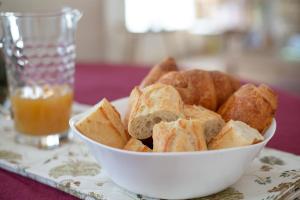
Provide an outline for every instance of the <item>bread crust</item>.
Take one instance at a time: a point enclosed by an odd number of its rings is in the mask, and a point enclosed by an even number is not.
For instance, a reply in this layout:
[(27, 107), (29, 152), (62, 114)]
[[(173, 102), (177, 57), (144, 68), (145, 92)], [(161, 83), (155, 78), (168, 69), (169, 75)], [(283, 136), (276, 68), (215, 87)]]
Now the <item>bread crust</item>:
[(129, 134), (133, 137), (140, 139), (144, 139), (148, 138), (152, 136), (152, 129), (155, 124), (161, 121), (172, 121), (178, 118), (183, 116), (182, 112), (183, 108), (183, 103), (179, 94), (176, 89), (169, 85), (162, 84), (160, 83), (156, 83), (145, 88), (140, 91), (142, 92), (137, 101), (135, 101), (132, 107), (129, 118), (128, 129)]
[(89, 114), (75, 124), (76, 128), (83, 134), (88, 137), (102, 144), (117, 148), (123, 148), (129, 138), (129, 136), (123, 125), (121, 121), (120, 115), (114, 107), (114, 106), (110, 104), (108, 100), (104, 98), (103, 100), (92, 108)]
[(124, 126), (127, 131), (128, 129), (128, 124), (131, 110), (133, 106), (135, 106), (138, 100), (142, 93), (142, 92), (137, 86), (135, 87), (134, 87), (130, 94), (127, 107), (125, 115), (123, 121)]
[(141, 141), (134, 138), (131, 138), (127, 143), (124, 148), (124, 150), (134, 151), (139, 152), (152, 152), (152, 150), (141, 142)]
[(219, 108), (218, 113), (222, 116), (225, 121), (233, 120), (237, 120), (242, 121), (254, 128), (258, 130), (263, 135), (270, 125), (275, 114), (277, 107), (277, 95), (273, 92), (271, 88), (263, 84), (257, 87), (253, 84), (245, 84), (238, 90)]
[(192, 70), (180, 71), (174, 72), (170, 72), (162, 76), (158, 81), (159, 82), (164, 84), (168, 84), (173, 86), (177, 89), (181, 96), (185, 104), (196, 105), (201, 105), (211, 110), (215, 111), (240, 85), (238, 80), (224, 73), (216, 71), (208, 71), (197, 69)]
[[(244, 146), (254, 144), (263, 141), (264, 138), (260, 134), (256, 129), (252, 128), (243, 122), (230, 120), (222, 129), (208, 144), (208, 149), (221, 149), (235, 147)], [(234, 124), (239, 124), (237, 125), (242, 126), (243, 129), (247, 129), (248, 132), (239, 130), (234, 127)], [(251, 135), (248, 133), (251, 132)]]
[(232, 94), (240, 87), (240, 83), (237, 79), (232, 76), (228, 74), (217, 71), (211, 71), (210, 73), (213, 79), (215, 88), (216, 90), (217, 99), (218, 103), (218, 107), (224, 103), (230, 96)]
[(153, 152), (175, 152), (194, 151), (198, 151), (207, 150), (206, 140), (205, 139), (204, 130), (198, 120), (177, 119), (177, 121), (169, 122), (161, 122), (155, 125), (153, 129)]
[(217, 113), (207, 109), (201, 106), (191, 105), (184, 105), (184, 114), (186, 119), (197, 119), (204, 129), (205, 138), (207, 143), (216, 135), (217, 135), (222, 128), (225, 124), (225, 123), (221, 116)]
[(169, 57), (168, 57), (160, 63), (154, 66), (142, 81), (140, 84), (140, 88), (143, 88), (155, 83), (160, 77), (167, 73), (171, 71), (177, 71), (178, 69), (176, 62), (173, 58)]

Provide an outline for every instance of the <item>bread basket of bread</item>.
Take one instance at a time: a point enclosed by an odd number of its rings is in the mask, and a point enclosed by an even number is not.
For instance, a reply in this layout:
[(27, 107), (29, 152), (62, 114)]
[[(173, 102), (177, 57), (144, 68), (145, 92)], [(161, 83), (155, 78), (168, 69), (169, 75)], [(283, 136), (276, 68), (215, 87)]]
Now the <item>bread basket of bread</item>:
[(243, 174), (249, 165), (276, 132), (276, 122), (274, 118), (277, 107), (277, 94), (267, 85), (241, 84), (239, 80), (226, 73), (215, 71), (207, 71), (198, 69), (190, 70), (179, 70), (173, 58), (168, 58), (159, 64), (154, 66), (143, 80), (140, 85), (134, 87), (128, 97), (111, 102), (104, 98), (90, 109), (83, 113), (73, 117), (70, 121), (71, 129), (76, 136), (86, 143), (95, 158), (116, 184), (130, 191), (150, 197), (168, 199), (185, 199), (206, 196), (223, 190), (236, 182)]

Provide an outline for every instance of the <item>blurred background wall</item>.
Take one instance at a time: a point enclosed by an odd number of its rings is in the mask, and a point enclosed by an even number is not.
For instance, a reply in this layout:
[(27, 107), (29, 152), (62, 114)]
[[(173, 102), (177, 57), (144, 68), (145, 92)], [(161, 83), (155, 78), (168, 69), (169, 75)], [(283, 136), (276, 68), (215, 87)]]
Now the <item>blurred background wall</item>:
[(268, 83), (291, 91), (300, 94), (300, 0), (294, 0), (165, 0), (54, 0), (50, 1), (30, 0), (1, 0), (0, 11), (35, 12), (47, 12), (59, 9), (64, 6), (68, 6), (80, 9), (84, 14), (79, 24), (77, 36), (77, 62), (96, 62), (132, 64), (137, 63), (147, 66), (155, 64), (168, 55), (175, 57), (182, 67), (200, 67), (206, 69), (214, 69), (231, 72), (245, 79)]

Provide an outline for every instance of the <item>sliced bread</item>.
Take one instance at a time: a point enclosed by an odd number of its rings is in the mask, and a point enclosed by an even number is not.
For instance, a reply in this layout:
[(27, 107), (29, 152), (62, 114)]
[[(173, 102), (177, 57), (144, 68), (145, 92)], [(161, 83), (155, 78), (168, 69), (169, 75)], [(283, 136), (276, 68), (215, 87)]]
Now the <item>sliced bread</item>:
[(201, 123), (204, 128), (205, 138), (206, 136), (206, 142), (209, 143), (212, 138), (219, 133), (222, 128), (225, 124), (225, 123), (221, 116), (218, 114), (201, 106), (191, 105), (184, 105), (184, 114), (187, 119), (196, 119)]
[(179, 119), (172, 122), (161, 122), (155, 125), (153, 129), (153, 152), (177, 152), (192, 151), (196, 151), (207, 150), (206, 140), (205, 139), (204, 130), (201, 124), (198, 120)]
[(131, 136), (138, 139), (144, 139), (148, 138), (152, 136), (152, 130), (154, 125), (162, 121), (173, 121), (180, 117), (183, 117), (182, 110), (183, 112), (183, 103), (179, 94), (175, 88), (169, 85), (157, 83), (149, 86), (143, 89), (141, 94), (136, 101), (133, 102), (129, 118), (128, 125), (128, 131)]
[(240, 121), (236, 121), (230, 120), (222, 129), (210, 142), (208, 145), (209, 150), (210, 149), (219, 149), (235, 147), (244, 146), (253, 144), (258, 143), (264, 140), (264, 137), (255, 129), (251, 127), (245, 123)]
[(129, 139), (129, 136), (124, 127), (121, 121), (120, 115), (114, 107), (108, 100), (104, 98), (104, 99), (94, 106), (86, 116), (75, 124), (76, 128), (83, 134), (88, 137), (102, 144), (117, 148), (123, 148)]

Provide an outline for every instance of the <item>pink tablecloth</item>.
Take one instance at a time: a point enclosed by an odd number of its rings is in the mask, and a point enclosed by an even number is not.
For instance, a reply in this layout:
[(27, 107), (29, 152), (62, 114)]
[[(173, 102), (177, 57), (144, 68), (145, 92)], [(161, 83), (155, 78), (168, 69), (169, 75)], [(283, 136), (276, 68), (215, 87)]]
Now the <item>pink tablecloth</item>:
[[(81, 103), (90, 104), (94, 104), (104, 97), (113, 100), (122, 97), (127, 96), (133, 87), (138, 84), (148, 71), (148, 68), (143, 68), (130, 66), (118, 65), (92, 64), (78, 64), (76, 71), (75, 99)], [(270, 147), (300, 155), (300, 131), (299, 127), (300, 123), (300, 97), (292, 95), (282, 91), (278, 90), (279, 98), (279, 108), (276, 115), (277, 125), (277, 131), (275, 136), (268, 145)], [(77, 199), (65, 193), (64, 193), (26, 178), (1, 170), (0, 171), (0, 199), (52, 199)]]

